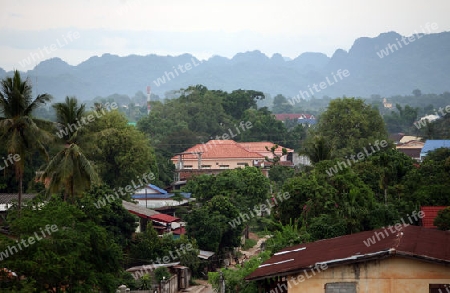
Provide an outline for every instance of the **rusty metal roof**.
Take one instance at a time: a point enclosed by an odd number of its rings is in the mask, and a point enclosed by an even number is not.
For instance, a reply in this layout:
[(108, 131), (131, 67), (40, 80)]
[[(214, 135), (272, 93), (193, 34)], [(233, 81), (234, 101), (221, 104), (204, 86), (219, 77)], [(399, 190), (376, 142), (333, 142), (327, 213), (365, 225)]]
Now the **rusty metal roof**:
[(298, 245), (284, 249), (274, 255), (246, 278), (248, 280), (257, 280), (271, 277), (287, 275), (298, 272), (305, 269), (310, 269), (316, 265), (325, 264), (329, 267), (339, 265), (360, 262), (365, 260), (396, 256), (405, 257), (410, 257), (439, 263), (450, 264), (450, 231), (442, 231), (416, 226), (405, 226), (402, 224), (397, 232), (392, 226), (391, 230), (385, 228), (369, 231)]

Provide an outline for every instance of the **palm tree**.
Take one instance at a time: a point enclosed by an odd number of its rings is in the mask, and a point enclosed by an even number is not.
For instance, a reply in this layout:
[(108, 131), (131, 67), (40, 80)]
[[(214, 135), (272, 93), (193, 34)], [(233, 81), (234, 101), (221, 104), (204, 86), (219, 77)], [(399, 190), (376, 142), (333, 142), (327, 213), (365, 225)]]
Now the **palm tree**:
[(321, 161), (326, 160), (331, 160), (333, 157), (333, 148), (331, 144), (327, 142), (327, 140), (324, 136), (316, 135), (307, 143), (303, 150), (300, 154), (308, 156), (312, 164), (315, 164)]
[[(51, 106), (56, 110), (57, 126), (59, 130), (66, 128), (66, 132), (60, 132), (64, 145), (63, 149), (54, 156), (40, 175), (39, 180), (45, 183), (50, 192), (56, 192), (64, 188), (64, 201), (69, 197), (72, 199), (84, 190), (89, 189), (91, 185), (99, 182), (98, 176), (92, 163), (87, 159), (78, 143), (80, 139), (79, 135), (83, 126), (77, 122), (82, 121), (85, 109), (84, 103), (79, 106), (76, 97), (66, 97), (65, 103), (57, 103)], [(66, 127), (71, 124), (78, 125), (72, 133)]]
[[(45, 169), (40, 175), (39, 180), (45, 184), (49, 192), (56, 192), (60, 190), (64, 187), (64, 201), (69, 197), (72, 201), (75, 196), (85, 190), (90, 188), (91, 184), (98, 183), (98, 176), (92, 163), (87, 159), (78, 143), (80, 139), (79, 135), (83, 126), (77, 121), (82, 121), (85, 109), (85, 104), (78, 105), (78, 100), (74, 97), (66, 97), (65, 103), (57, 103), (52, 105), (56, 112), (56, 122), (60, 130), (66, 128), (66, 132), (60, 132), (62, 138), (64, 143), (64, 148), (53, 157), (48, 164)], [(72, 133), (66, 127), (71, 124), (78, 125)]]
[[(82, 118), (85, 112), (85, 104), (78, 105), (78, 100), (74, 97), (66, 97), (65, 103), (56, 103), (51, 106), (55, 109), (56, 115), (57, 128), (60, 130), (60, 134), (62, 134), (62, 138), (66, 141), (70, 141), (72, 137), (75, 137), (76, 132), (78, 132), (80, 125), (79, 121), (82, 121)], [(64, 130), (69, 130), (65, 128), (71, 124), (75, 125), (75, 132), (68, 131), (64, 134)]]
[(50, 134), (41, 128), (47, 123), (44, 120), (33, 118), (32, 114), (38, 107), (51, 101), (52, 97), (48, 94), (44, 94), (38, 95), (33, 101), (32, 96), (32, 88), (28, 80), (22, 80), (19, 71), (15, 69), (13, 77), (8, 77), (0, 81), (1, 86), (0, 95), (0, 135), (1, 141), (6, 141), (7, 150), (9, 154), (16, 154), (20, 156), (20, 160), (15, 163), (15, 174), (19, 181), (18, 196), (18, 204), (19, 214), (22, 204), (23, 179), (26, 157), (30, 151), (37, 149), (46, 155), (48, 155), (43, 144), (51, 139)]
[(98, 183), (99, 179), (94, 167), (90, 161), (85, 157), (80, 147), (75, 143), (65, 145), (64, 149), (57, 153), (55, 157), (51, 159), (45, 170), (42, 173), (39, 181), (46, 182), (47, 187), (50, 192), (56, 192), (64, 188), (64, 199), (66, 202), (68, 195), (72, 201), (75, 196), (85, 190), (90, 188), (93, 183)]

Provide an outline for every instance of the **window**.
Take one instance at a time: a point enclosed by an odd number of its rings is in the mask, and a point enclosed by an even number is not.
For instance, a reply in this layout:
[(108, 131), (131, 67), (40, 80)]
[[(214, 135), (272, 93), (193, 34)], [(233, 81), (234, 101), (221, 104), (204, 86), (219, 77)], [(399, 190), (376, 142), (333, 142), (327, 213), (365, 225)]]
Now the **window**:
[(243, 163), (242, 161), (241, 163), (237, 163), (238, 168), (239, 167), (243, 167), (248, 166), (248, 163), (243, 162), (245, 163)]
[(356, 283), (354, 282), (337, 282), (333, 283), (327, 283), (325, 286), (325, 293), (338, 293), (342, 292), (351, 293), (356, 293)]
[(211, 165), (201, 165), (201, 168), (204, 169), (211, 169)]
[(219, 169), (229, 169), (229, 165), (219, 165)]
[(450, 293), (450, 284), (429, 284), (429, 293)]
[(193, 165), (184, 165), (184, 169), (192, 169), (193, 167)]

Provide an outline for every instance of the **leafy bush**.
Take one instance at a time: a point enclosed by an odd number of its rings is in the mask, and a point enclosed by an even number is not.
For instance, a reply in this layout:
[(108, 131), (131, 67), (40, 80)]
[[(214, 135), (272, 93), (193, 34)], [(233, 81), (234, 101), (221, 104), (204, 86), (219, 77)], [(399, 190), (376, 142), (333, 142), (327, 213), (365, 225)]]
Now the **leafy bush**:
[(155, 268), (154, 274), (155, 272), (155, 277), (158, 282), (160, 282), (164, 279), (167, 280), (171, 277), (171, 275), (167, 267), (160, 267), (156, 269)]
[(445, 231), (450, 230), (450, 207), (448, 207), (438, 212), (438, 214), (434, 221), (434, 225), (440, 230), (444, 230)]
[(257, 241), (253, 239), (247, 239), (246, 238), (245, 243), (242, 248), (243, 250), (247, 250), (254, 247), (257, 243)]

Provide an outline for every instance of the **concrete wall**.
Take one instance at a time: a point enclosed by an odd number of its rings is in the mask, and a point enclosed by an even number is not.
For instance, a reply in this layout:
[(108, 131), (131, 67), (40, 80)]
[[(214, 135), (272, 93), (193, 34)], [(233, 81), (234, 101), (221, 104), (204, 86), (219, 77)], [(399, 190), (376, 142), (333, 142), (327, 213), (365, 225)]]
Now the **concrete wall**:
[[(431, 263), (416, 260), (397, 257), (387, 259), (329, 268), (314, 275), (299, 274), (287, 277), (288, 289), (287, 293), (340, 293), (344, 292), (353, 293), (350, 285), (345, 288), (345, 284), (337, 284), (341, 282), (352, 282), (356, 283), (356, 293), (371, 293), (375, 292), (392, 293), (404, 292), (415, 293), (429, 292), (429, 284), (450, 284), (450, 266)], [(275, 293), (287, 292), (281, 289), (277, 291), (269, 291)], [(299, 282), (298, 276), (303, 276), (304, 282)], [(328, 287), (330, 291), (324, 291)]]
[[(241, 159), (230, 158), (205, 159), (204, 159), (202, 158), (201, 164), (204, 166), (209, 165), (209, 169), (220, 169), (220, 165), (229, 165), (228, 169), (233, 169), (246, 167), (243, 165), (238, 165), (238, 163), (243, 163), (249, 166), (253, 166), (253, 159), (249, 158), (239, 158)], [(187, 166), (192, 166), (191, 169), (198, 169), (198, 159), (183, 159), (183, 169), (187, 168)], [(176, 168), (179, 169), (178, 165), (177, 165), (178, 161), (173, 159), (173, 163), (178, 167)], [(259, 159), (260, 162), (265, 160), (263, 159)], [(208, 169), (207, 167), (203, 167), (203, 169)]]

